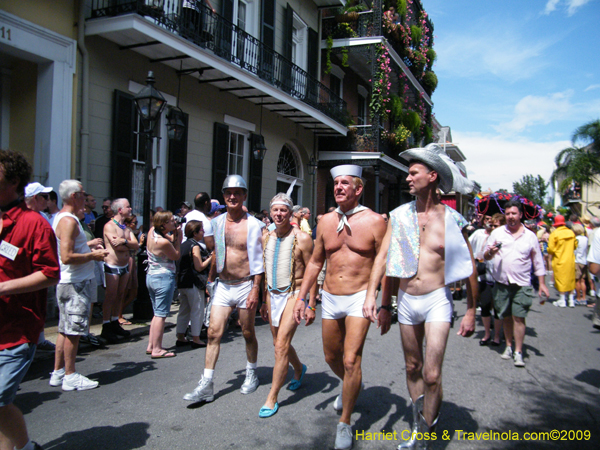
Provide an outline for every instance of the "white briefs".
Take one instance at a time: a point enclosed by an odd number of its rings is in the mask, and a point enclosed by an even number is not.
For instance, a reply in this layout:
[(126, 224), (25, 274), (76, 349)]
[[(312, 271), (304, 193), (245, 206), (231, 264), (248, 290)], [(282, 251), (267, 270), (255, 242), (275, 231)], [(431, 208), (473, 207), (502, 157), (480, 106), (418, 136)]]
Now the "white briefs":
[(219, 281), (215, 289), (212, 302), (212, 306), (236, 307), (239, 309), (246, 309), (246, 301), (250, 293), (253, 286), (253, 280), (245, 281), (239, 284), (229, 284)]
[(398, 319), (401, 324), (410, 325), (414, 325), (421, 324), (425, 322), (452, 322), (453, 304), (451, 293), (449, 287), (443, 287), (426, 294), (417, 296), (408, 294), (401, 290), (398, 291)]
[(364, 318), (362, 309), (366, 298), (366, 290), (350, 295), (333, 295), (324, 290), (321, 292), (322, 310), (322, 319), (341, 319), (347, 316)]

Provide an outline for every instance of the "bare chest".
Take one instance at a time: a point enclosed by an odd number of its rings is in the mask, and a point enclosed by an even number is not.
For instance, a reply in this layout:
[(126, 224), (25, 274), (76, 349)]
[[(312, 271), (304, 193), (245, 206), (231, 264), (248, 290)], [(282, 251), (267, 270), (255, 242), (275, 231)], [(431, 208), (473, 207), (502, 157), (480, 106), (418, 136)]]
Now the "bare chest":
[(243, 220), (238, 223), (234, 222), (226, 221), (225, 226), (225, 243), (227, 248), (242, 250), (246, 250), (247, 246), (247, 220)]
[(445, 227), (444, 216), (437, 215), (432, 217), (419, 217), (419, 227), (420, 243), (421, 249), (430, 254), (437, 254), (442, 259), (444, 259), (445, 253)]

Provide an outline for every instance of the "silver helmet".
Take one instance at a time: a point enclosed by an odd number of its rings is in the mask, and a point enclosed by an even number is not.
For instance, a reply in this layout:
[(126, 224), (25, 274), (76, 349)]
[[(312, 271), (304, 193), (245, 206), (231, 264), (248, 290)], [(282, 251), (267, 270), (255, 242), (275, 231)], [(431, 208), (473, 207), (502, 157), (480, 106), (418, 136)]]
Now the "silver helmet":
[(241, 188), (247, 191), (248, 190), (246, 182), (242, 176), (238, 175), (230, 175), (228, 176), (227, 176), (223, 184), (222, 191), (223, 193), (225, 189), (230, 188)]

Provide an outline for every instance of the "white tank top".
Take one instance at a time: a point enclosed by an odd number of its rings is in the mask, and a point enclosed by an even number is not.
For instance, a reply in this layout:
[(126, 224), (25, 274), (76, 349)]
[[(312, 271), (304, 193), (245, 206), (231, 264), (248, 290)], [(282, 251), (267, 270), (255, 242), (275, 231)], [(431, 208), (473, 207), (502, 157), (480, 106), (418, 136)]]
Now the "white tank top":
[[(58, 250), (58, 256), (60, 264), (61, 274), (60, 284), (78, 283), (84, 281), (95, 278), (94, 265), (94, 261), (92, 260), (82, 264), (72, 264), (66, 265), (62, 263), (60, 251), (60, 240), (57, 236)], [(75, 240), (73, 252), (79, 254), (91, 253), (85, 234), (78, 218), (74, 215), (67, 212), (57, 214), (53, 224), (53, 228), (55, 232), (60, 220), (65, 217), (71, 217), (76, 221), (79, 229), (79, 233)]]

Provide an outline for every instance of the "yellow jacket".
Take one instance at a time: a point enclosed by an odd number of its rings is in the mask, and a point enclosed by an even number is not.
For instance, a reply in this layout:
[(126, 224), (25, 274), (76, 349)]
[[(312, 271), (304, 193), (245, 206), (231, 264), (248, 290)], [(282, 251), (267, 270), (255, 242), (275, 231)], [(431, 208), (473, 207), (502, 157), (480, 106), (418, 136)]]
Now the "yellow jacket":
[(574, 251), (577, 247), (577, 242), (574, 232), (565, 226), (559, 226), (556, 230), (551, 233), (548, 242), (548, 252), (552, 257), (552, 266), (554, 274), (555, 284), (555, 288), (560, 292), (571, 292), (575, 287), (575, 258)]

